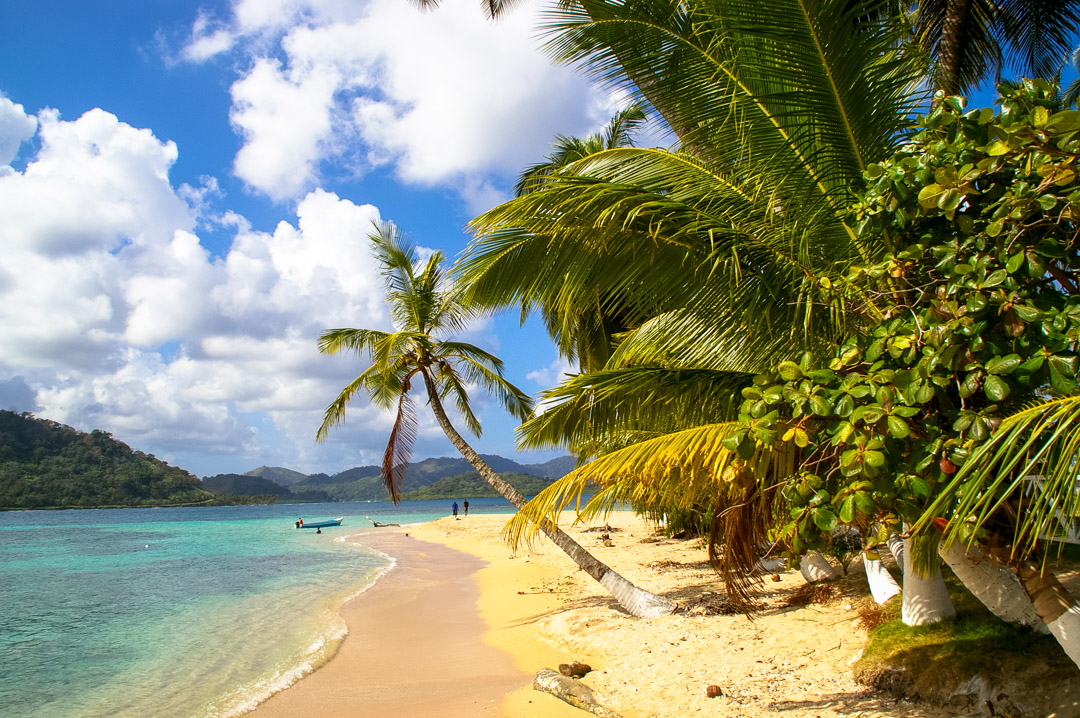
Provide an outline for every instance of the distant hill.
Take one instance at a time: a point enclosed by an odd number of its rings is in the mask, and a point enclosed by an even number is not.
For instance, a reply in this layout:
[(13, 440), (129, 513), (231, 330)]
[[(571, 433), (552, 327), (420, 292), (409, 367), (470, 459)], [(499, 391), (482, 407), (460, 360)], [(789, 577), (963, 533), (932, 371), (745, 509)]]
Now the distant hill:
[(305, 480), (308, 476), (300, 472), (281, 467), (275, 467), (261, 466), (246, 473), (247, 476), (257, 477), (271, 481), (281, 486), (287, 487)]
[(546, 478), (555, 479), (561, 478), (576, 468), (576, 460), (571, 456), (563, 456), (538, 464), (528, 464), (523, 466), (526, 472), (530, 474)]
[[(501, 496), (476, 471), (440, 479), (432, 484), (405, 494), (403, 500), (455, 499), (496, 497)], [(532, 497), (551, 484), (554, 480), (520, 473), (506, 472), (499, 475), (526, 497)]]
[(220, 498), (202, 488), (199, 479), (183, 469), (171, 466), (153, 456), (132, 449), (103, 431), (81, 432), (60, 423), (10, 411), (0, 411), (0, 508), (65, 508), (165, 506), (218, 503)]
[[(293, 481), (301, 473), (277, 467), (262, 467), (249, 471), (248, 475), (270, 480), (284, 486), (281, 478), (285, 477), (290, 494), (280, 494), (277, 501), (304, 500), (319, 500), (310, 497), (321, 495), (332, 501), (354, 501), (385, 500), (389, 499), (380, 475), (380, 466), (366, 465), (352, 468), (333, 475), (322, 473), (305, 476), (300, 481)], [(444, 479), (475, 473), (472, 467), (465, 459), (458, 457), (437, 457), (415, 462), (408, 467), (401, 491), (407, 495), (430, 486)], [(561, 457), (540, 464), (524, 465), (497, 455), (482, 456), (497, 473), (522, 475), (551, 480), (558, 479), (574, 467), (573, 457)], [(476, 497), (497, 495), (488, 487), (483, 494), (478, 490), (469, 493)], [(436, 498), (453, 495), (453, 490), (445, 487)]]
[(264, 495), (286, 496), (291, 494), (289, 489), (271, 480), (248, 474), (219, 474), (219, 475), (203, 478), (202, 483), (206, 490), (221, 494)]

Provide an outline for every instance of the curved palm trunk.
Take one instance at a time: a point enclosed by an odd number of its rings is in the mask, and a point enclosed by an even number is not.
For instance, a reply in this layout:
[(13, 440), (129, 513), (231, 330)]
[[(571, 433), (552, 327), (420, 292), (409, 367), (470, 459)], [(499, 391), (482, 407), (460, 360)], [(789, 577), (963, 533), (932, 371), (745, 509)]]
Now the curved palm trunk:
[(1080, 666), (1080, 607), (1072, 595), (1060, 582), (1052, 572), (1042, 571), (1038, 565), (1031, 561), (1025, 561), (1018, 569), (1019, 578), (1035, 609), (1059, 644), (1074, 663)]
[[(545, 519), (540, 526), (541, 531), (569, 556), (587, 573), (607, 589), (624, 609), (636, 617), (649, 618), (674, 613), (677, 604), (665, 598), (639, 588), (597, 559), (557, 526)], [(453, 427), (442, 406), (434, 380), (428, 370), (424, 369), (423, 374), (431, 407), (440, 426), (446, 435), (461, 454), (491, 486), (519, 510), (527, 502), (523, 495), (499, 477)]]
[(1038, 613), (1031, 599), (1012, 569), (994, 561), (977, 547), (965, 548), (960, 541), (954, 541), (947, 546), (943, 543), (939, 550), (939, 554), (964, 586), (996, 616), (1009, 623), (1024, 625), (1043, 633), (1049, 632), (1044, 620)]

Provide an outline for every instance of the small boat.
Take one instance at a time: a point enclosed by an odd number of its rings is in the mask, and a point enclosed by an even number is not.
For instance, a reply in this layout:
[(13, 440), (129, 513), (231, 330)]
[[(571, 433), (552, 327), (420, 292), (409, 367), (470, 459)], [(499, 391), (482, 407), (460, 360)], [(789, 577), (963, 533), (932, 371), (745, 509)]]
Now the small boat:
[(299, 528), (309, 529), (310, 528), (315, 529), (341, 525), (343, 517), (338, 518), (319, 522), (304, 522)]

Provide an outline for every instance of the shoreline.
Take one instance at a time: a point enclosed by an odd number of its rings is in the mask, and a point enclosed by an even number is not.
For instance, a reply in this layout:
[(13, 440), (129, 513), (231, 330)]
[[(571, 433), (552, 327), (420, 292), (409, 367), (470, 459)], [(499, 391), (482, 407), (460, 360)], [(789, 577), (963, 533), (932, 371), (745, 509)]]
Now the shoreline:
[[(723, 615), (723, 585), (708, 565), (700, 542), (657, 538), (646, 523), (629, 511), (609, 516), (610, 540), (579, 525), (568, 530), (580, 543), (633, 582), (674, 599), (683, 609), (675, 615), (649, 620), (636, 620), (621, 611), (607, 593), (544, 537), (515, 553), (500, 539), (508, 514), (479, 514), (457, 520), (447, 517), (419, 525), (365, 531), (347, 538), (395, 557), (399, 565), (341, 608), (349, 630), (334, 658), (248, 713), (256, 718), (328, 715), (501, 716), (516, 718), (581, 718), (585, 713), (530, 687), (537, 670), (572, 661), (588, 662), (594, 670), (583, 679), (605, 705), (625, 718), (679, 718), (692, 715), (803, 718), (941, 718), (950, 714), (877, 695), (853, 682), (850, 667), (866, 639), (845, 597), (827, 603), (788, 607), (783, 603), (805, 584), (798, 572), (782, 572), (779, 582), (766, 581), (766, 609), (752, 621), (741, 615)], [(402, 633), (414, 620), (437, 626), (451, 615), (464, 627), (462, 634), (429, 628), (421, 635)], [(419, 582), (409, 578), (410, 565), (427, 561), (431, 573)], [(423, 653), (418, 657), (455, 656), (448, 660), (399, 660), (410, 651)], [(716, 699), (705, 696), (707, 685), (720, 685), (724, 694)], [(459, 672), (461, 662), (469, 663), (470, 678)]]
[(499, 715), (500, 698), (526, 679), (506, 656), (480, 640), (486, 628), (474, 609), (478, 593), (472, 575), (484, 565), (480, 558), (407, 536), (407, 528), (388, 532), (364, 531), (344, 539), (391, 556), (396, 564), (367, 589), (347, 600), (340, 609), (349, 631), (326, 663), (261, 703), (247, 715), (259, 718), (364, 714), (374, 716), (406, 715), (419, 717)]

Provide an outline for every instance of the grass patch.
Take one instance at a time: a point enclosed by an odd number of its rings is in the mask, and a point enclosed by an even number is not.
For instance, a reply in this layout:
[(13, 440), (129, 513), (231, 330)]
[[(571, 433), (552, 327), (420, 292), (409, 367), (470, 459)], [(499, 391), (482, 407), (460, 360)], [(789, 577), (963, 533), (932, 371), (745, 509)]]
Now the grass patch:
[(946, 582), (958, 613), (956, 618), (925, 626), (911, 627), (902, 624), (900, 596), (880, 608), (868, 598), (858, 607), (861, 623), (871, 629), (864, 653), (854, 667), (856, 680), (899, 697), (924, 701), (940, 705), (954, 703), (957, 694), (972, 690), (973, 679), (979, 678), (987, 686), (1008, 686), (1004, 691), (1017, 698), (1028, 683), (1031, 696), (1024, 696), (1020, 702), (1036, 706), (1040, 702), (1038, 693), (1047, 687), (1078, 679), (1077, 668), (1052, 637), (1005, 623), (994, 616), (946, 569)]

